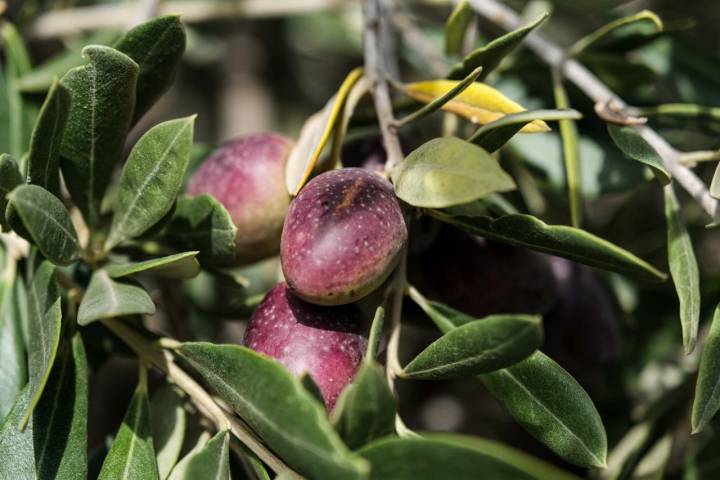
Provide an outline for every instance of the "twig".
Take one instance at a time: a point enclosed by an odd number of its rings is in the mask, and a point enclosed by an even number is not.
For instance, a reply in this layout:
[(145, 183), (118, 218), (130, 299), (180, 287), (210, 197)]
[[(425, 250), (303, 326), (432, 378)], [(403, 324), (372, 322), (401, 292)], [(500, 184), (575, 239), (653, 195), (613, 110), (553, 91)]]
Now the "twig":
[(703, 150), (699, 151), (685, 152), (680, 153), (679, 160), (683, 165), (690, 167), (694, 167), (700, 162), (705, 162), (720, 161), (720, 151), (716, 150)]
[[(561, 70), (565, 78), (573, 83), (598, 105), (612, 105), (617, 112), (624, 112), (626, 116), (632, 117), (628, 105), (583, 65), (574, 59), (566, 59), (564, 50), (534, 31), (526, 39), (526, 44), (546, 63)], [(712, 197), (703, 181), (691, 170), (680, 163), (680, 153), (653, 129), (646, 125), (632, 125), (636, 130), (658, 153), (675, 180), (688, 192), (714, 220), (720, 212), (718, 201)], [(468, 0), (477, 13), (507, 30), (514, 30), (523, 24), (516, 12), (495, 0)]]
[(382, 51), (388, 42), (383, 36), (387, 31), (383, 23), (388, 21), (388, 16), (383, 13), (380, 0), (367, 0), (363, 3), (364, 23), (364, 33), (363, 37), (365, 68), (366, 74), (371, 83), (375, 107), (387, 156), (386, 168), (387, 172), (404, 159), (398, 137), (393, 125), (395, 123), (388, 83), (386, 78), (387, 68), (383, 61)]

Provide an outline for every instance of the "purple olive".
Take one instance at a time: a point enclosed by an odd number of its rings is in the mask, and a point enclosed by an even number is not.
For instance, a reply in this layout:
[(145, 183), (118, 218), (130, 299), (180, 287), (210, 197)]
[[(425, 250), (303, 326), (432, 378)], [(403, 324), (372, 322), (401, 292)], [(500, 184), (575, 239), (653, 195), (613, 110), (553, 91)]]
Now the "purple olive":
[(430, 248), (408, 260), (409, 281), (430, 299), (438, 301), (478, 318), (497, 313), (520, 313), (543, 314), (557, 302), (557, 285), (548, 257), (525, 249), (491, 242), (465, 233), (451, 227), (443, 227), (437, 238)]
[(295, 293), (308, 302), (323, 305), (338, 305), (352, 302), (364, 297), (380, 286), (394, 268), (407, 241), (407, 229), (402, 210), (391, 184), (378, 175), (359, 168), (346, 168), (321, 174), (306, 185), (290, 206), (283, 230), (281, 244), (281, 263), (286, 280)]
[(238, 265), (251, 263), (277, 253), (284, 220), (290, 200), (285, 184), (284, 175), (286, 159), (293, 144), (291, 140), (274, 133), (258, 133), (237, 138), (224, 144), (206, 159), (191, 179), (187, 191), (189, 195), (211, 194), (228, 210), (238, 231), (236, 240), (237, 252), (236, 261)]
[(245, 333), (244, 343), (247, 347), (278, 360), (293, 374), (298, 377), (307, 371), (319, 387), (328, 409), (332, 410), (342, 390), (352, 381), (367, 347), (367, 338), (359, 333), (362, 317), (359, 309), (354, 305), (332, 306), (320, 306), (308, 303), (294, 295), (285, 283), (279, 283), (268, 293), (252, 315)]

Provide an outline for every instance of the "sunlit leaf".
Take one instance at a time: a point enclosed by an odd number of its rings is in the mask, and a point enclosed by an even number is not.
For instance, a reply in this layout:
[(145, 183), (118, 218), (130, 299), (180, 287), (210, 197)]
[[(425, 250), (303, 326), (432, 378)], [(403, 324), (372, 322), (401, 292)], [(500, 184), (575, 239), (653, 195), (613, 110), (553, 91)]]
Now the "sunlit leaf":
[(186, 427), (186, 417), (183, 398), (175, 386), (169, 383), (164, 383), (153, 395), (150, 402), (151, 421), (153, 442), (158, 465), (159, 479), (165, 479), (176, 464), (182, 449)]
[(191, 452), (179, 462), (170, 475), (168, 480), (192, 480), (202, 478), (209, 478), (221, 480), (229, 479), (230, 474), (229, 465), (229, 444), (230, 440), (228, 431), (220, 431), (201, 448), (201, 449)]
[(136, 314), (151, 314), (155, 312), (155, 305), (149, 295), (142, 286), (133, 281), (126, 279), (115, 280), (110, 277), (106, 270), (97, 270), (93, 274), (78, 310), (77, 320), (79, 325), (86, 325), (96, 320)]
[(111, 278), (119, 278), (134, 275), (141, 273), (151, 273), (168, 278), (187, 279), (195, 277), (200, 271), (200, 266), (195, 258), (198, 253), (197, 251), (189, 251), (163, 257), (155, 258), (143, 261), (123, 263), (110, 263), (104, 268)]
[(461, 53), (463, 41), (468, 27), (475, 15), (474, 11), (467, 0), (460, 0), (456, 5), (447, 20), (444, 31), (445, 50), (446, 54), (451, 55)]

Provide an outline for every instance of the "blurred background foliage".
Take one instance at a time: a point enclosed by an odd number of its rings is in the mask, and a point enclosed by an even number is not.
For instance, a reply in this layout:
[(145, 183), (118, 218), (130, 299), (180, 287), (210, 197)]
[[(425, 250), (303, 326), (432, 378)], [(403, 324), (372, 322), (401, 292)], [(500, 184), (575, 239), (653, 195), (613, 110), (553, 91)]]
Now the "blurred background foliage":
[[(150, 126), (167, 119), (198, 113), (195, 157), (199, 162), (213, 145), (248, 132), (275, 130), (296, 138), (305, 119), (324, 105), (350, 69), (362, 64), (359, 1), (299, 1), (293, 0), (239, 1), (188, 0), (163, 3), (181, 12), (187, 8), (188, 48), (175, 84), (130, 135), (135, 141)], [(687, 419), (699, 353), (683, 356), (676, 297), (671, 284), (639, 284), (619, 276), (587, 270), (571, 288), (569, 311), (552, 313), (548, 321), (548, 352), (588, 390), (605, 422), (611, 447), (617, 445), (632, 425), (644, 426), (629, 442), (626, 453), (645, 459), (668, 433), (681, 432), (668, 455), (671, 477), (716, 478), (712, 460), (720, 442), (712, 433), (689, 440)], [(647, 8), (664, 19), (666, 31), (644, 45), (619, 44), (581, 54), (580, 60), (630, 104), (641, 107), (678, 102), (720, 106), (720, 29), (720, 2), (705, 0), (559, 0), (506, 2), (532, 19), (543, 9), (553, 12), (542, 33), (564, 47), (611, 20)], [(627, 160), (611, 141), (602, 122), (595, 118), (591, 101), (569, 84), (570, 105), (586, 114), (578, 124), (586, 228), (630, 250), (667, 271), (662, 194), (639, 164)], [(3, 18), (14, 22), (27, 43), (35, 69), (19, 78), (26, 99), (39, 104), (50, 79), (78, 62), (80, 45), (112, 42), (133, 20), (134, 2), (92, 1), (10, 1), (6, 2)], [(166, 282), (155, 286), (169, 304), (160, 308), (155, 327), (176, 337), (240, 342), (244, 322), (220, 321), (246, 318), (253, 304), (277, 281), (277, 260), (272, 259), (250, 268), (213, 275), (206, 273), (183, 285)], [(562, 462), (519, 428), (491, 397), (468, 382), (400, 382), (401, 413), (412, 429), (451, 430), (498, 438), (555, 462)], [(516, 205), (551, 223), (569, 223), (559, 132), (516, 136), (500, 156), (521, 187), (510, 198)], [(398, 74), (403, 81), (437, 78), (459, 58), (444, 58), (441, 33), (452, 4), (439, 0), (406, 0), (399, 2), (396, 14), (401, 26), (395, 47), (401, 60)], [(528, 108), (554, 108), (550, 70), (530, 52), (521, 48), (485, 80)], [(95, 374), (91, 395), (102, 395), (107, 401), (91, 403), (91, 445), (100, 446), (122, 416), (134, 383), (134, 362), (112, 361)], [(678, 192), (698, 257), (704, 305), (700, 332), (705, 332), (720, 292), (720, 235), (716, 228), (705, 228), (709, 218), (682, 192)], [(719, 150), (720, 115), (710, 111), (691, 117), (652, 116), (651, 123), (679, 150)], [(408, 301), (407, 317), (418, 316), (405, 331), (404, 358), (409, 358), (437, 334)], [(438, 133), (443, 117), (435, 114), (411, 129), (406, 142), (416, 145)], [(361, 105), (349, 133), (352, 138), (375, 138), (378, 133)], [(503, 32), (477, 17), (474, 40), (468, 47), (481, 45)], [(694, 168), (708, 184), (716, 164), (707, 161)], [(343, 154), (350, 158), (362, 150), (350, 143)], [(647, 479), (658, 472), (650, 460)]]

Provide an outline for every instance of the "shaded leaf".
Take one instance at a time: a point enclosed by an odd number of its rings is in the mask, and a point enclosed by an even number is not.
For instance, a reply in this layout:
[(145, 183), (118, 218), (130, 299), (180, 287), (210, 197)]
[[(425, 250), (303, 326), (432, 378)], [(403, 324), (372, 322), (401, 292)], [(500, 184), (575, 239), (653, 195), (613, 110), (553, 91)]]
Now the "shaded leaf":
[(17, 478), (22, 479), (36, 479), (36, 475), (32, 431), (32, 426), (21, 432), (17, 427), (23, 416), (23, 412), (28, 408), (31, 395), (29, 386), (24, 388), (15, 401), (10, 411), (0, 427), (0, 470), (0, 478), (7, 479)]
[[(508, 114), (517, 113), (525, 110), (521, 105), (508, 98), (504, 94), (490, 86), (479, 82), (474, 82), (459, 94), (442, 106), (442, 110), (456, 114), (475, 124), (486, 124), (496, 120)], [(458, 85), (458, 81), (450, 80), (432, 80), (428, 81), (407, 84), (403, 85), (403, 90), (409, 97), (424, 103), (429, 103), (444, 95)], [(524, 133), (532, 133), (548, 131), (549, 127), (541, 120), (534, 120), (519, 130)], [(475, 69), (471, 69), (468, 73), (459, 78), (464, 78)]]
[(0, 38), (4, 55), (5, 63), (0, 70), (0, 152), (8, 153), (20, 159), (28, 148), (35, 111), (28, 101), (21, 94), (18, 83), (20, 77), (30, 71), (31, 67), (30, 58), (22, 39), (16, 28), (10, 22), (4, 22), (0, 28)]
[(27, 380), (26, 354), (24, 341), (22, 336), (20, 312), (15, 297), (15, 290), (23, 287), (22, 279), (16, 275), (16, 264), (14, 259), (5, 256), (4, 251), (0, 247), (0, 299), (0, 365), (3, 365), (0, 369), (0, 423), (8, 413)]
[(200, 271), (200, 266), (195, 258), (198, 253), (197, 251), (190, 251), (143, 261), (124, 263), (111, 263), (105, 266), (105, 270), (111, 278), (119, 278), (142, 273), (152, 273), (164, 277), (182, 279), (187, 279), (195, 277)]
[(484, 216), (471, 217), (461, 216), (454, 216), (452, 212), (432, 210), (428, 212), (436, 218), (454, 225), (471, 233), (496, 241), (516, 246), (520, 246), (562, 257), (599, 268), (633, 275), (644, 280), (665, 280), (667, 276), (643, 260), (628, 251), (583, 230), (571, 227), (548, 225), (533, 216), (524, 214), (507, 215), (494, 219)]
[(191, 480), (203, 478), (222, 480), (226, 480), (230, 478), (229, 464), (229, 444), (230, 440), (228, 430), (219, 432), (200, 449), (196, 451), (191, 452), (179, 462), (172, 472), (169, 478), (171, 480)]
[(331, 152), (326, 160), (320, 159), (320, 161), (324, 165), (316, 165), (315, 173), (327, 166), (329, 168), (343, 165), (341, 157), (343, 143), (347, 134), (350, 121), (358, 104), (371, 90), (371, 83), (367, 76), (362, 76), (352, 87), (347, 95), (341, 114), (333, 131), (332, 148)]
[(80, 334), (76, 333), (70, 342), (64, 342), (65, 347), (55, 363), (42, 396), (32, 416), (32, 432), (34, 443), (34, 453), (38, 478), (78, 479), (87, 477), (87, 439), (88, 393), (87, 364), (85, 351)]
[(71, 104), (69, 116), (61, 148), (61, 163), (63, 175), (70, 193), (89, 226), (96, 226), (99, 220), (101, 203), (116, 166), (121, 159), (126, 135), (129, 127), (135, 101), (135, 90), (138, 72), (138, 65), (124, 54), (109, 47), (93, 45), (82, 49), (82, 55), (90, 59), (89, 64), (72, 69), (62, 78), (61, 82), (71, 93)]
[(182, 185), (191, 152), (193, 136), (194, 116), (167, 121), (157, 125), (144, 134), (134, 147), (123, 169), (119, 184), (119, 189), (114, 207), (114, 214), (110, 231), (105, 247), (107, 251), (125, 240), (142, 234), (162, 219), (172, 208)]
[[(560, 134), (562, 142), (563, 157), (567, 182), (568, 197), (570, 208), (571, 225), (575, 227), (580, 227), (582, 216), (582, 193), (581, 188), (582, 184), (579, 154), (578, 132), (575, 122), (569, 119), (559, 120)], [(562, 82), (561, 75), (558, 71), (553, 71), (553, 87), (556, 106), (560, 109), (566, 109), (570, 107), (567, 93)]]
[(355, 450), (375, 439), (395, 433), (396, 400), (388, 385), (384, 370), (374, 361), (364, 361), (351, 383), (343, 390), (331, 415), (332, 422), (341, 437), (349, 448)]
[(448, 78), (453, 79), (463, 78), (470, 72), (480, 66), (484, 68), (480, 80), (484, 79), (500, 64), (501, 60), (513, 51), (525, 38), (528, 34), (545, 21), (549, 14), (545, 14), (532, 23), (513, 31), (495, 39), (486, 45), (475, 50), (469, 54), (459, 63), (453, 66), (448, 74)]
[(343, 479), (362, 478), (366, 475), (367, 467), (361, 460), (352, 456), (333, 430), (322, 407), (285, 368), (277, 362), (244, 347), (233, 345), (216, 345), (208, 343), (183, 343), (178, 350), (213, 388), (266, 443), (274, 451), (292, 468), (302, 475), (312, 478)]
[(568, 119), (578, 119), (582, 117), (580, 113), (574, 110), (551, 110), (541, 109), (520, 112), (506, 115), (498, 119), (478, 128), (467, 141), (474, 143), (490, 152), (494, 152), (504, 145), (528, 123), (538, 119), (546, 121)]
[(479, 478), (525, 480), (569, 480), (575, 477), (553, 466), (515, 449), (494, 441), (464, 435), (430, 433), (417, 437), (408, 437), (404, 438), (392, 437), (381, 439), (366, 446), (359, 453), (371, 463), (371, 479), (416, 480), (432, 480), (442, 478), (457, 480), (474, 480)]
[(369, 361), (374, 361), (378, 354), (383, 331), (385, 312), (383, 306), (378, 306), (373, 319), (368, 337), (368, 344), (366, 353), (364, 358)]
[(186, 424), (186, 415), (181, 394), (171, 383), (165, 383), (153, 395), (150, 402), (151, 420), (153, 443), (155, 449), (160, 479), (166, 479), (176, 464), (179, 457), (185, 436)]
[(454, 378), (489, 372), (510, 366), (529, 356), (542, 345), (543, 333), (540, 317), (528, 315), (493, 315), (454, 328), (429, 346), (413, 359), (404, 369), (401, 377), (413, 379), (431, 379), (435, 380)]
[(86, 325), (96, 320), (135, 314), (151, 314), (155, 312), (155, 306), (151, 298), (142, 286), (128, 279), (118, 280), (111, 279), (106, 270), (98, 270), (93, 273), (87, 289), (78, 310), (77, 321), (79, 325)]
[(475, 14), (468, 0), (462, 0), (456, 4), (445, 25), (444, 34), (445, 53), (448, 55), (460, 54), (467, 29)]
[(41, 187), (34, 185), (21, 185), (11, 192), (9, 196), (13, 210), (17, 212), (25, 228), (43, 255), (54, 263), (60, 265), (69, 265), (79, 257), (80, 249), (78, 238), (69, 213), (61, 201), (51, 193)]
[(9, 226), (6, 220), (6, 211), (8, 202), (7, 195), (18, 186), (24, 183), (23, 177), (20, 171), (16, 160), (8, 154), (0, 154), (0, 225), (3, 231), (9, 231)]
[(411, 205), (419, 207), (440, 208), (471, 202), (494, 192), (508, 191), (516, 188), (512, 178), (501, 169), (497, 161), (481, 148), (455, 137), (444, 137), (431, 140), (412, 152), (391, 173), (397, 196)]
[(52, 84), (45, 100), (41, 108), (32, 134), (27, 162), (27, 183), (41, 186), (56, 196), (60, 197), (59, 168), (59, 158), (61, 145), (70, 109), (70, 95), (67, 89), (55, 80)]
[(409, 295), (414, 302), (425, 312), (441, 331), (445, 333), (450, 331), (454, 328), (476, 321), (477, 319), (471, 316), (447, 306), (441, 303), (430, 301), (423, 296), (418, 290), (411, 285), (408, 290)]
[(356, 68), (348, 74), (337, 92), (327, 103), (323, 109), (310, 117), (304, 124), (297, 142), (290, 151), (286, 165), (286, 185), (291, 195), (297, 195), (300, 190), (310, 177), (314, 170), (322, 152), (329, 139), (331, 134), (341, 118), (342, 111), (353, 86), (362, 78), (363, 68)]
[(667, 241), (669, 269), (678, 297), (680, 306), (679, 315), (682, 328), (684, 349), (686, 354), (692, 353), (697, 339), (701, 303), (700, 292), (700, 282), (698, 266), (691, 240), (681, 216), (680, 207), (672, 186), (668, 185), (664, 187), (665, 213), (667, 228)]
[(625, 155), (646, 165), (651, 168), (656, 177), (662, 184), (666, 185), (670, 183), (672, 178), (665, 168), (662, 158), (658, 154), (632, 127), (612, 125), (608, 124), (608, 131), (613, 141)]
[(102, 480), (127, 479), (158, 479), (158, 471), (151, 433), (149, 405), (147, 395), (146, 379), (142, 373), (141, 378), (119, 430), (102, 466), (98, 479)]
[(720, 304), (715, 310), (712, 322), (701, 356), (692, 410), (692, 427), (693, 433), (698, 433), (706, 427), (720, 408)]
[(662, 21), (654, 12), (647, 10), (643, 10), (638, 13), (617, 19), (601, 27), (577, 41), (569, 50), (569, 56), (576, 56), (586, 50), (595, 49), (600, 49), (620, 43), (632, 36), (653, 37), (664, 30)]
[(237, 229), (233, 223), (232, 218), (222, 204), (209, 194), (203, 194), (195, 197), (185, 196), (178, 198), (176, 210), (174, 215), (162, 234), (162, 240), (179, 249), (198, 251), (197, 258), (202, 265), (213, 266), (227, 265), (234, 261), (236, 253), (235, 241)]
[(130, 30), (115, 44), (115, 48), (129, 57), (136, 62), (139, 68), (139, 74), (137, 79), (136, 98), (132, 124), (136, 123), (171, 85), (185, 49), (186, 43), (185, 31), (178, 15), (171, 15), (158, 17), (137, 26)]
[(590, 397), (574, 378), (555, 362), (541, 352), (536, 352), (527, 359), (508, 368), (479, 376), (484, 385), (510, 415), (532, 435), (565, 460), (576, 465), (587, 467), (593, 466), (600, 467), (605, 466), (607, 451), (607, 439), (602, 421)]

